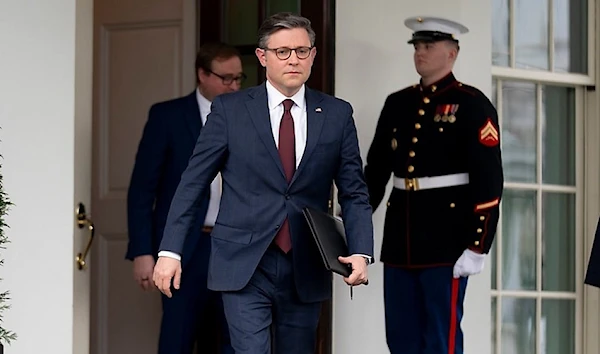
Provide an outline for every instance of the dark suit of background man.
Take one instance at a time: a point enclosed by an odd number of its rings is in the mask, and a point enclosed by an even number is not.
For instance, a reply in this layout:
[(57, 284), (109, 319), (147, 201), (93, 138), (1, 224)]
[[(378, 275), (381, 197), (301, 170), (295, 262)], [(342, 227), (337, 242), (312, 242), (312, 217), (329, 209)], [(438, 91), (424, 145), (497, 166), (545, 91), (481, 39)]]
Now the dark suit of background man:
[[(187, 96), (152, 105), (137, 154), (128, 195), (129, 245), (126, 258), (133, 260), (134, 279), (145, 290), (150, 290), (156, 286), (151, 279), (169, 208), (182, 174), (186, 167), (200, 133), (204, 129), (212, 101), (217, 95), (239, 90), (244, 77), (240, 56), (235, 48), (221, 43), (209, 43), (200, 48), (196, 58), (197, 88)], [(234, 353), (228, 343), (227, 327), (223, 316), (220, 294), (207, 290), (207, 272), (211, 246), (210, 235), (219, 209), (220, 193), (220, 177), (209, 180), (211, 186), (198, 195), (193, 224), (189, 225), (188, 236), (180, 252), (184, 271), (181, 282), (186, 285), (171, 297), (163, 296), (163, 314), (159, 344), (159, 354), (187, 354), (192, 352), (195, 336), (219, 325), (219, 321), (208, 317), (209, 310), (214, 310), (223, 323), (223, 342), (222, 353)], [(200, 352), (205, 353), (209, 343), (199, 343)]]
[(385, 102), (367, 158), (365, 173), (373, 208), (377, 208), (384, 196), (386, 186), (393, 172), (393, 188), (387, 203), (381, 259), (384, 264), (384, 294), (387, 344), (392, 354), (418, 354), (463, 353), (463, 337), (460, 325), (463, 313), (463, 303), (468, 277), (482, 271), (486, 254), (492, 245), (499, 216), (499, 206), (503, 188), (503, 178), (497, 112), (485, 95), (477, 89), (457, 81), (451, 72), (459, 51), (457, 36), (468, 31), (465, 27), (452, 21), (433, 18), (411, 18), (404, 23), (415, 32), (409, 42), (415, 46), (414, 58), (416, 69), (421, 77), (420, 83), (389, 95)]
[[(341, 100), (310, 89), (304, 85), (309, 76), (316, 52), (315, 35), (308, 19), (290, 14), (276, 14), (265, 21), (259, 30), (259, 41), (256, 55), (266, 70), (267, 83), (215, 99), (208, 123), (202, 133), (173, 200), (160, 249), (180, 254), (185, 251), (184, 243), (194, 236), (190, 232), (196, 218), (197, 200), (208, 188), (210, 182), (220, 170), (223, 177), (223, 191), (220, 210), (212, 236), (212, 248), (209, 269), (209, 288), (221, 292), (235, 354), (270, 354), (271, 324), (275, 354), (313, 354), (315, 349), (316, 333), (322, 301), (331, 297), (331, 274), (324, 267), (301, 211), (306, 206), (326, 212), (333, 180), (339, 189), (339, 201), (343, 211), (350, 253), (343, 261), (352, 264), (354, 270), (347, 283), (357, 285), (367, 282), (367, 263), (371, 259), (373, 247), (371, 209), (364, 180), (356, 130), (350, 104)], [(175, 289), (190, 286), (178, 280), (181, 273), (179, 261), (168, 257), (160, 257), (155, 267), (154, 280), (161, 291), (171, 296), (171, 279)]]

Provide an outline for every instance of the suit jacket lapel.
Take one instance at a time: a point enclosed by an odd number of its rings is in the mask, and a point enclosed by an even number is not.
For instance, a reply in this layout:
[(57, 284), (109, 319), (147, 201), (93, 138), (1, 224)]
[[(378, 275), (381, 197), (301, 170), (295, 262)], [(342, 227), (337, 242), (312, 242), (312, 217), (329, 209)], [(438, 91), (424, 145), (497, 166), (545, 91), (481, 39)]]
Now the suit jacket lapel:
[(195, 144), (199, 135), (202, 126), (202, 122), (198, 102), (196, 97), (196, 93), (195, 89), (192, 93), (185, 98), (187, 102), (185, 113), (185, 119), (189, 128), (190, 133), (194, 143)]
[(291, 186), (298, 177), (306, 165), (308, 160), (313, 152), (316, 146), (322, 130), (326, 113), (322, 106), (321, 108), (319, 105), (323, 98), (323, 96), (312, 90), (307, 87), (305, 93), (306, 101), (307, 125), (307, 137), (306, 146), (300, 163), (290, 184)]
[(274, 139), (272, 129), (270, 122), (270, 116), (266, 91), (266, 86), (263, 82), (263, 84), (250, 91), (249, 94), (252, 98), (246, 104), (249, 111), (251, 119), (257, 131), (267, 150), (273, 159), (283, 178), (285, 179), (285, 175)]

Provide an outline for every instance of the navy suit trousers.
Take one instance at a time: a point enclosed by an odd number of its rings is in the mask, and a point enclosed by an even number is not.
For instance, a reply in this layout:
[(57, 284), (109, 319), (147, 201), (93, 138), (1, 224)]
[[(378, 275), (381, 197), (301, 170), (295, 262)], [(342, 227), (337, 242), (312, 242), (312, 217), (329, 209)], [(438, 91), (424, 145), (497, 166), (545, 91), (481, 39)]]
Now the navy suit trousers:
[[(274, 246), (270, 246), (262, 258), (255, 272), (247, 285), (242, 290), (233, 292), (223, 292), (222, 296), (225, 313), (230, 330), (231, 342), (236, 354), (314, 354), (316, 346), (316, 334), (322, 302), (304, 303), (299, 301), (294, 284), (291, 253), (285, 254)], [(271, 342), (273, 347), (271, 351)]]

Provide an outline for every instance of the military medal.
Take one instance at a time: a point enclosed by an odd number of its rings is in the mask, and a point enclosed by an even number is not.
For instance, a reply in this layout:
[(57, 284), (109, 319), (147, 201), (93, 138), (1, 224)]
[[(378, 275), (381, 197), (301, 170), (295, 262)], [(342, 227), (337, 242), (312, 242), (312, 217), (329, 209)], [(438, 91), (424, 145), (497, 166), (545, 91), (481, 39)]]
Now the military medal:
[(456, 117), (455, 114), (458, 109), (459, 105), (457, 104), (452, 104), (454, 105), (450, 105), (449, 113), (450, 113), (448, 120), (450, 123), (454, 123), (456, 121)]
[(398, 145), (397, 141), (394, 137), (391, 141), (391, 146), (392, 150), (396, 150)]
[(436, 113), (434, 117), (434, 122), (448, 122), (453, 123), (457, 120), (455, 114), (458, 109), (459, 105), (457, 104), (444, 104), (436, 106)]
[(439, 121), (446, 122), (448, 119), (448, 115), (447, 115), (450, 108), (449, 105), (443, 104), (445, 105), (438, 105), (436, 108), (436, 114), (434, 117), (434, 122), (441, 122)]

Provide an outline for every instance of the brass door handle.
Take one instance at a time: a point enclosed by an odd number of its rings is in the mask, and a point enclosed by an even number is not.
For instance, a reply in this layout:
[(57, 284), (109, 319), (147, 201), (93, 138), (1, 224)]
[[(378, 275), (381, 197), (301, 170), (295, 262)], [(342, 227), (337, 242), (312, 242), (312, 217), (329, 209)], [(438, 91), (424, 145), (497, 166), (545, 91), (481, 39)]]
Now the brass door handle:
[(78, 207), (76, 211), (76, 216), (77, 224), (80, 229), (86, 226), (90, 232), (88, 241), (83, 253), (78, 253), (76, 259), (76, 263), (79, 270), (85, 269), (87, 264), (85, 260), (90, 249), (94, 238), (95, 230), (93, 222), (87, 216), (84, 204), (79, 203)]

